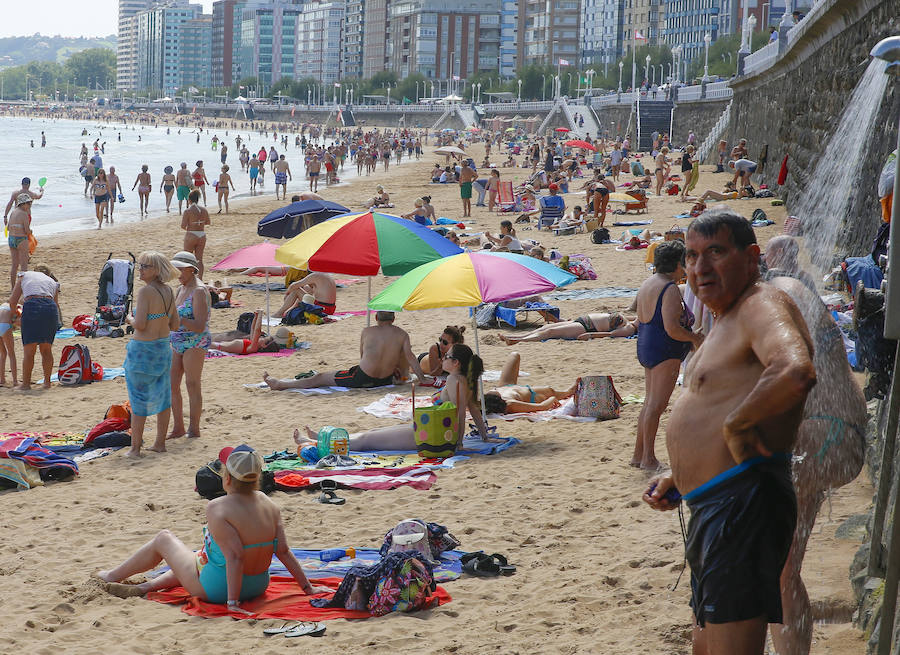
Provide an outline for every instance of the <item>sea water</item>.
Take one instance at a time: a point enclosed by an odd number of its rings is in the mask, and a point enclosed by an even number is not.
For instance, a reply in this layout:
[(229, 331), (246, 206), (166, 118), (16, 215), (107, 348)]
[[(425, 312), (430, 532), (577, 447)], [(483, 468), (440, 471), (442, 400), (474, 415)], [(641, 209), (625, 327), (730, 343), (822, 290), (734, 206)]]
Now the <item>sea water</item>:
[[(207, 188), (207, 206), (212, 214), (217, 210), (216, 192), (212, 185), (218, 178), (221, 166), (221, 143), (228, 145), (227, 162), (236, 190), (230, 192), (229, 200), (250, 197), (249, 174), (241, 171), (235, 137), (239, 135), (252, 154), (264, 146), (285, 155), (293, 176), (287, 187), (288, 195), (308, 190), (310, 186), (304, 176), (303, 150), (294, 146), (294, 133), (289, 133), (289, 145), (285, 150), (269, 131), (268, 137), (245, 129), (221, 129), (203, 130), (197, 143), (197, 128), (172, 126), (148, 126), (36, 118), (0, 117), (0, 192), (4, 206), (12, 192), (18, 188), (23, 177), (30, 177), (34, 191), (40, 178), (47, 177), (44, 196), (32, 204), (32, 229), (37, 236), (97, 227), (93, 198), (84, 195), (84, 178), (79, 174), (81, 145), (86, 144), (90, 156), (94, 155), (92, 145), (96, 139), (105, 144), (105, 153), (100, 153), (104, 170), (114, 165), (127, 201), (116, 203), (113, 217), (116, 223), (140, 221), (138, 193), (132, 188), (143, 164), (148, 165), (152, 183), (149, 205), (149, 216), (165, 215), (165, 195), (159, 191), (165, 166), (172, 166), (174, 174), (184, 161), (192, 172), (198, 160), (202, 160), (210, 184)], [(268, 196), (274, 193), (274, 175), (267, 163), (265, 186), (257, 189)], [(337, 173), (342, 180), (356, 176), (356, 166), (348, 161), (344, 170)], [(177, 196), (173, 196), (171, 207), (173, 219), (179, 222)], [(212, 150), (211, 141), (214, 134), (220, 139), (219, 150)], [(47, 138), (47, 147), (41, 147), (41, 131)]]

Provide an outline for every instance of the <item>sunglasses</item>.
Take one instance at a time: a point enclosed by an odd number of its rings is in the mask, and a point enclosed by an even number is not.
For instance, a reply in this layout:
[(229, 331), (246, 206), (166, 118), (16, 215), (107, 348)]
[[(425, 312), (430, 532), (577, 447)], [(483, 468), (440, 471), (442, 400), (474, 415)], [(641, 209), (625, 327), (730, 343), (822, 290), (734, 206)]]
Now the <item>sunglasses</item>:
[(443, 359), (446, 360), (457, 360), (457, 358), (456, 357), (449, 354), (446, 354)]
[(440, 338), (439, 341), (443, 346), (448, 346), (450, 345), (449, 341), (443, 338)]

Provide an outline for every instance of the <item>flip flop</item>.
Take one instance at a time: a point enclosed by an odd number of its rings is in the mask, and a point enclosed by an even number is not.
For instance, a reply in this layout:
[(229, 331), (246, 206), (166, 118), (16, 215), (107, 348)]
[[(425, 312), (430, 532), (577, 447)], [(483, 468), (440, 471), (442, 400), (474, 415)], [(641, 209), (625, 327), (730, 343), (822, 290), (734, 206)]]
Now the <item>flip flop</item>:
[(268, 628), (264, 629), (263, 634), (268, 636), (282, 634), (292, 631), (298, 628), (303, 624), (295, 622), (289, 622), (284, 624), (279, 628)]
[(491, 560), (498, 566), (500, 575), (505, 576), (512, 576), (516, 571), (516, 565), (509, 565), (507, 558), (501, 554), (495, 553), (490, 556)]
[(326, 627), (323, 623), (317, 622), (303, 622), (295, 629), (284, 633), (285, 638), (307, 636), (318, 637), (323, 635), (326, 631)]
[(333, 490), (325, 490), (319, 495), (318, 502), (325, 504), (330, 504), (341, 505), (345, 503), (347, 499), (337, 496)]
[(500, 572), (499, 565), (494, 561), (492, 557), (481, 551), (464, 554), (460, 559), (463, 572), (482, 577), (490, 577), (498, 575)]
[(310, 370), (305, 372), (301, 373), (295, 375), (295, 379), (302, 379), (311, 377), (317, 374), (317, 371), (313, 370)]

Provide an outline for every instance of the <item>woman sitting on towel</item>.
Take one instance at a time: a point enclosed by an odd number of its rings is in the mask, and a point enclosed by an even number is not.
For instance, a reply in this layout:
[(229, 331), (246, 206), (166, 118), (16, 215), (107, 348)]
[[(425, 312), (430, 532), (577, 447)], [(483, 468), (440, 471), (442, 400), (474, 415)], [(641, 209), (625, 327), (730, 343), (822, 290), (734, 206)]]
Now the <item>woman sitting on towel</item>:
[(610, 313), (593, 313), (568, 321), (562, 321), (543, 326), (521, 336), (510, 334), (498, 334), (499, 338), (508, 345), (514, 345), (520, 342), (535, 342), (553, 339), (581, 339), (583, 335), (590, 333), (604, 333), (604, 336), (619, 337), (631, 336), (634, 332), (625, 316), (619, 312)]
[(465, 326), (456, 326), (448, 325), (445, 328), (438, 341), (430, 347), (429, 351), (420, 355), (418, 359), (426, 375), (435, 376), (440, 376), (444, 375), (443, 366), (444, 357), (453, 345), (464, 343), (464, 336)]
[[(274, 553), (307, 595), (329, 592), (328, 588), (315, 586), (310, 583), (289, 546), (278, 506), (257, 489), (263, 465), (260, 455), (247, 446), (240, 446), (236, 449), (227, 448), (220, 452), (219, 459), (223, 461), (222, 480), (225, 496), (209, 501), (206, 510), (207, 525), (203, 530), (203, 545), (196, 553), (168, 530), (163, 530), (116, 568), (99, 571), (96, 576), (104, 582), (108, 592), (119, 597), (142, 596), (149, 592), (171, 588), (180, 585), (190, 594), (211, 603), (226, 603), (231, 612), (249, 615), (238, 603), (263, 595), (269, 584), (269, 567)], [(141, 584), (121, 584), (122, 580), (155, 568), (164, 561), (170, 568), (169, 572)]]
[(263, 335), (261, 330), (262, 312), (259, 310), (254, 313), (254, 317), (251, 325), (250, 338), (246, 339), (237, 339), (226, 341), (217, 342), (213, 341), (211, 347), (212, 349), (239, 355), (243, 355), (252, 354), (258, 352), (279, 352), (282, 345), (277, 342), (277, 337)]
[[(441, 391), (432, 398), (434, 405), (451, 402), (459, 408), (460, 416), (457, 443), (461, 443), (466, 427), (465, 413), (468, 409), (483, 440), (487, 441), (487, 432), (477, 396), (478, 382), (483, 370), (483, 361), (466, 345), (458, 343), (450, 348), (443, 358), (443, 372), (447, 374), (447, 381)], [(413, 425), (410, 423), (405, 425), (393, 426), (371, 430), (350, 438), (349, 447), (350, 451), (376, 451), (387, 450), (416, 451)], [(305, 430), (311, 445), (317, 443), (317, 434), (306, 425)], [(307, 444), (302, 440), (299, 430), (295, 430), (294, 437), (295, 441), (302, 446)]]
[(501, 372), (499, 386), (485, 393), (485, 409), (488, 414), (521, 413), (527, 413), (553, 409), (560, 406), (559, 400), (567, 399), (575, 393), (575, 385), (566, 391), (557, 391), (550, 387), (536, 387), (518, 384), (518, 378), (521, 358), (519, 352), (511, 352)]

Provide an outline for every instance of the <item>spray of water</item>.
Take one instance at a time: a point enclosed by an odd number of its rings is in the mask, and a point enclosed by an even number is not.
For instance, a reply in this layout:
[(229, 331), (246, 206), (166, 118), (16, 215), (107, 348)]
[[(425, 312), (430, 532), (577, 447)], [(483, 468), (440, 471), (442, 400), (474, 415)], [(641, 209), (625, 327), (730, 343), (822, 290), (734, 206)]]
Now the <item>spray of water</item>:
[(874, 181), (868, 185), (859, 183), (860, 163), (864, 158), (864, 149), (872, 130), (886, 87), (888, 76), (884, 74), (885, 62), (873, 58), (854, 90), (823, 155), (819, 159), (802, 198), (790, 208), (803, 222), (806, 246), (812, 267), (811, 273), (818, 279), (830, 270), (834, 253), (846, 222), (853, 220), (847, 213), (858, 193), (873, 193)]

